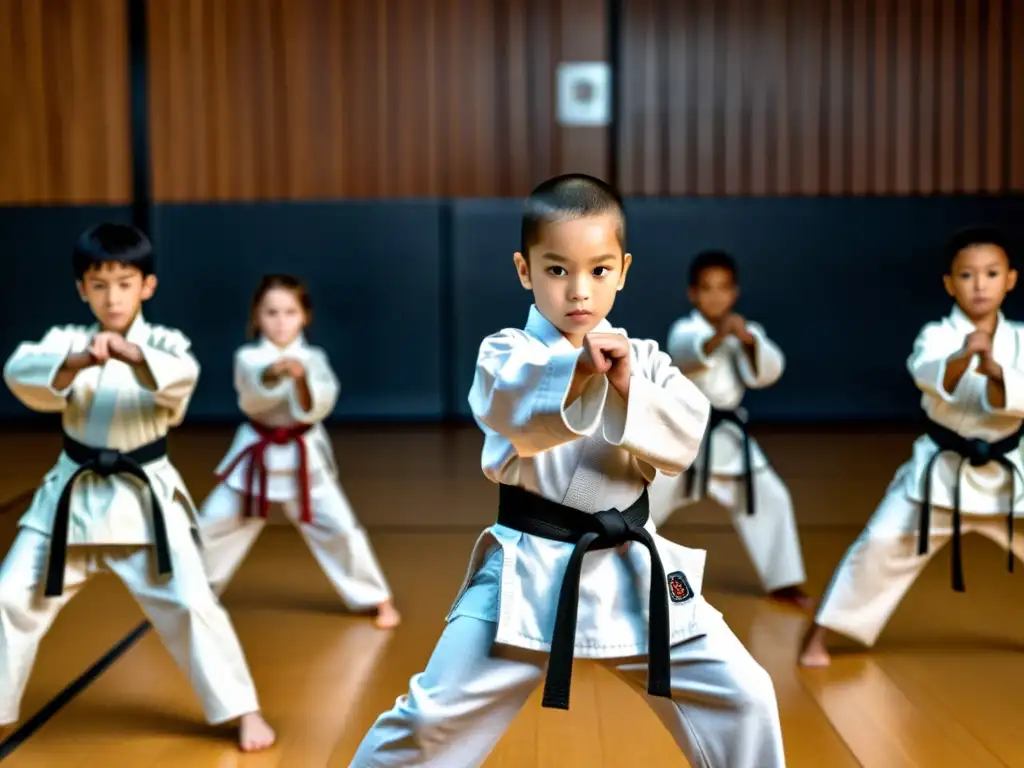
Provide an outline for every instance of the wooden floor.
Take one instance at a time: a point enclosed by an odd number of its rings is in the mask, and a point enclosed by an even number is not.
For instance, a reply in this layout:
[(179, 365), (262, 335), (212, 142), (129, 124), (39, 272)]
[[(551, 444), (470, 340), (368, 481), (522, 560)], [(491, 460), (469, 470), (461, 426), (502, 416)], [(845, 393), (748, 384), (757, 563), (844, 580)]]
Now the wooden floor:
[[(461, 578), (475, 534), (494, 515), (494, 490), (478, 475), (479, 437), (472, 429), (391, 428), (339, 431), (336, 438), (343, 483), (373, 539), (406, 621), (395, 633), (377, 632), (367, 619), (346, 615), (296, 533), (287, 526), (269, 527), (224, 597), (251, 663), (266, 714), (279, 731), (279, 746), (263, 755), (240, 756), (228, 732), (207, 729), (190, 686), (150, 631), (6, 759), (11, 768), (143, 766), (345, 768), (370, 723), (405, 690), (408, 677), (424, 667)], [(1024, 574), (1005, 573), (1005, 556), (986, 541), (970, 537), (964, 542), (968, 594), (949, 591), (948, 556), (936, 558), (899, 610), (873, 653), (861, 653), (848, 643), (831, 670), (799, 671), (793, 661), (805, 618), (761, 600), (752, 570), (720, 511), (705, 504), (674, 518), (665, 535), (710, 551), (706, 594), (776, 681), (790, 767), (841, 768), (845, 766), (950, 768), (1024, 765), (1021, 692), (1024, 688)], [(913, 438), (907, 434), (821, 434), (803, 431), (762, 435), (762, 443), (792, 490), (798, 511), (811, 592), (819, 594), (842, 553), (873, 509)], [(570, 713), (541, 710), (538, 697), (528, 704), (486, 764), (490, 768), (607, 768), (684, 765), (667, 734), (637, 695), (599, 667), (578, 663)], [(23, 706), (24, 718), (36, 712), (143, 620), (140, 612), (118, 582), (101, 576), (69, 604), (42, 645)], [(30, 490), (56, 456), (55, 434), (7, 434), (0, 441), (0, 502)], [(184, 429), (173, 444), (174, 459), (199, 500), (211, 488), (210, 470), (228, 444), (230, 430)], [(0, 518), (0, 544), (7, 549), (23, 501)]]

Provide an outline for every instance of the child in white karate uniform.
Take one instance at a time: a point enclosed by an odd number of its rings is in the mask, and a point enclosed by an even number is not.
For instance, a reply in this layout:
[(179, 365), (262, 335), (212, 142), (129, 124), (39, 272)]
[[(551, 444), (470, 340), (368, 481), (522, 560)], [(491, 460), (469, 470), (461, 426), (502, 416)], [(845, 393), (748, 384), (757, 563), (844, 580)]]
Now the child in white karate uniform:
[(446, 627), (425, 671), (412, 677), (408, 689), (368, 732), (351, 765), (355, 768), (411, 767), (468, 768), (481, 765), (546, 672), (544, 706), (567, 709), (573, 657), (599, 659), (645, 697), (692, 766), (723, 768), (780, 768), (785, 762), (773, 682), (701, 595), (705, 553), (658, 538), (648, 514), (646, 487), (658, 472), (682, 473), (695, 457), (708, 418), (709, 402), (651, 341), (631, 339), (605, 319), (623, 285), (632, 257), (624, 252), (625, 215), (618, 195), (598, 179), (566, 175), (541, 184), (529, 198), (523, 218), (521, 252), (513, 255), (520, 282), (535, 297), (524, 329), (506, 328), (482, 341), (469, 401), (484, 435), (482, 470), (499, 488), (498, 521), (480, 536)]
[(737, 264), (731, 255), (718, 249), (699, 253), (690, 265), (689, 297), (695, 311), (673, 324), (666, 348), (675, 365), (708, 397), (713, 407), (710, 423), (697, 459), (686, 474), (673, 477), (659, 475), (650, 488), (652, 517), (659, 528), (676, 509), (708, 496), (726, 508), (765, 590), (772, 598), (809, 610), (814, 604), (801, 587), (806, 578), (800, 543), (790, 493), (747, 429), (747, 413), (740, 405), (747, 389), (762, 389), (776, 384), (786, 366), (782, 352), (760, 326), (732, 312), (739, 295)]
[(152, 248), (146, 236), (129, 226), (104, 223), (84, 233), (77, 244), (72, 259), (78, 291), (97, 319), (98, 324), (54, 326), (40, 342), (22, 342), (5, 365), (4, 378), (13, 393), (30, 409), (61, 414), (64, 434), (63, 450), (19, 523), (19, 533), (0, 570), (0, 725), (15, 724), (39, 644), (63, 606), (98, 572), (112, 572), (125, 584), (178, 664), (195, 687), (210, 725), (240, 720), (240, 747), (247, 752), (268, 748), (276, 737), (260, 714), (253, 681), (232, 624), (207, 581), (196, 539), (194, 508), (186, 486), (167, 456), (167, 432), (182, 422), (200, 372), (187, 338), (176, 330), (146, 323), (140, 307), (157, 289)]
[(207, 572), (216, 592), (221, 594), (264, 528), (271, 502), (281, 503), (346, 606), (352, 610), (375, 610), (377, 626), (390, 629), (401, 623), (388, 586), (366, 534), (356, 518), (338, 480), (330, 437), (321, 423), (335, 407), (340, 385), (323, 350), (307, 344), (303, 333), (312, 318), (312, 305), (304, 284), (289, 275), (267, 275), (255, 291), (250, 316), (250, 335), (259, 339), (239, 349), (235, 357), (235, 382), (240, 410), (249, 418), (238, 429), (229, 451), (216, 470), (220, 482), (203, 504), (200, 516)]
[(1013, 538), (1014, 519), (1024, 511), (1024, 469), (1019, 448), (1024, 428), (1024, 325), (1007, 320), (1000, 310), (1005, 297), (1018, 281), (1005, 240), (1000, 232), (984, 227), (973, 227), (954, 234), (946, 248), (943, 283), (956, 304), (947, 318), (924, 325), (906, 365), (921, 393), (921, 405), (930, 421), (925, 433), (915, 441), (912, 458), (897, 471), (881, 503), (864, 530), (845, 555), (819, 605), (816, 619), (807, 633), (798, 661), (804, 666), (821, 667), (831, 664), (826, 642), (829, 629), (842, 634), (872, 647), (904, 595), (935, 553), (951, 540), (953, 590), (965, 591), (961, 557), (961, 534), (977, 531), (1009, 551), (1009, 567), (1012, 572), (1014, 556), (1024, 559), (1024, 543)]

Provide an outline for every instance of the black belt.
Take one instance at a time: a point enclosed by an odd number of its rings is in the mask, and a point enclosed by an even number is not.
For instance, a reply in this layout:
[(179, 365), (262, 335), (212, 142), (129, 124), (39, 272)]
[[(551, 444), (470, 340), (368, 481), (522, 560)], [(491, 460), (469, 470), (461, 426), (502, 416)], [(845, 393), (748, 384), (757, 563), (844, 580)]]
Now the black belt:
[(567, 566), (560, 592), (542, 703), (544, 707), (568, 710), (576, 631), (580, 581), (583, 557), (590, 550), (611, 549), (632, 540), (643, 544), (651, 555), (651, 584), (649, 600), (649, 670), (648, 691), (650, 695), (671, 698), (670, 669), (670, 629), (668, 611), (668, 589), (663, 566), (653, 539), (643, 526), (650, 515), (646, 488), (639, 499), (623, 512), (614, 509), (591, 514), (567, 507), (516, 487), (502, 484), (500, 488), (498, 523), (526, 534), (575, 545)]
[(954, 489), (952, 551), (952, 584), (954, 591), (965, 592), (963, 572), (961, 537), (960, 482), (964, 463), (968, 462), (972, 467), (980, 467), (994, 461), (1006, 468), (1010, 476), (1010, 501), (1007, 525), (1009, 548), (1008, 570), (1012, 573), (1014, 568), (1013, 540), (1017, 469), (1007, 456), (1018, 448), (1024, 433), (1024, 425), (1016, 433), (993, 443), (975, 438), (966, 438), (930, 420), (925, 433), (938, 445), (938, 451), (931, 457), (926, 465), (920, 521), (918, 555), (925, 555), (928, 550), (933, 466), (942, 453), (951, 452), (962, 457), (957, 467)]
[(126, 453), (111, 449), (90, 447), (80, 443), (65, 434), (63, 448), (66, 455), (79, 466), (65, 484), (58, 502), (52, 532), (45, 595), (50, 598), (62, 595), (70, 512), (70, 500), (75, 481), (85, 472), (93, 472), (104, 477), (119, 474), (131, 475), (144, 483), (148, 489), (151, 501), (158, 574), (164, 575), (172, 572), (169, 543), (162, 508), (142, 465), (167, 456), (167, 441), (166, 437)]
[[(712, 407), (702, 446), (702, 461), (700, 483), (700, 498), (707, 497), (711, 469), (712, 453), (711, 446), (713, 430), (724, 422), (730, 422), (740, 429), (742, 436), (744, 459), (743, 473), (746, 489), (746, 515), (753, 515), (755, 511), (754, 500), (754, 486), (752, 472), (752, 451), (748, 429), (746, 424), (735, 411), (713, 409)], [(692, 465), (687, 471), (685, 491), (688, 498), (692, 497), (694, 485), (697, 479), (697, 467)]]

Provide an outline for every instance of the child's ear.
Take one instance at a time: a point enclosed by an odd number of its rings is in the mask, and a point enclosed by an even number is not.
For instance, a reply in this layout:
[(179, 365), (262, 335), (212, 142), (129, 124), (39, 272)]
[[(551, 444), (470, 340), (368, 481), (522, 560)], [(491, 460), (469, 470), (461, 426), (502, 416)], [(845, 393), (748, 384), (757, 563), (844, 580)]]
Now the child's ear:
[(141, 297), (143, 301), (149, 300), (153, 295), (157, 287), (157, 279), (155, 275), (149, 275), (144, 277), (142, 286)]
[(76, 288), (78, 293), (81, 300), (82, 301), (87, 303), (88, 301), (84, 288), (84, 283), (79, 279), (76, 283)]
[(631, 254), (627, 253), (623, 255), (623, 261), (621, 275), (617, 286), (617, 290), (620, 291), (624, 288), (627, 275), (632, 263), (632, 258)]
[(1012, 291), (1015, 287), (1017, 282), (1018, 276), (1018, 272), (1014, 269), (1009, 269), (1008, 275), (1007, 292)]
[(519, 252), (515, 252), (513, 259), (522, 287), (527, 290), (532, 290), (532, 282), (530, 278), (529, 264), (525, 257)]

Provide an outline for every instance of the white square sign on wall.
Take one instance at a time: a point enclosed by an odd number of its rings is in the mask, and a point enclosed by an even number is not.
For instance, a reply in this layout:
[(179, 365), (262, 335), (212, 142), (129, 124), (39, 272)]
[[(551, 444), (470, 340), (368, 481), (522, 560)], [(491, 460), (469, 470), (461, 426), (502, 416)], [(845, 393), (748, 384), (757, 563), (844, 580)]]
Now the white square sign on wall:
[(557, 68), (557, 117), (559, 124), (567, 126), (608, 126), (611, 121), (611, 75), (609, 65), (605, 62), (562, 62)]

